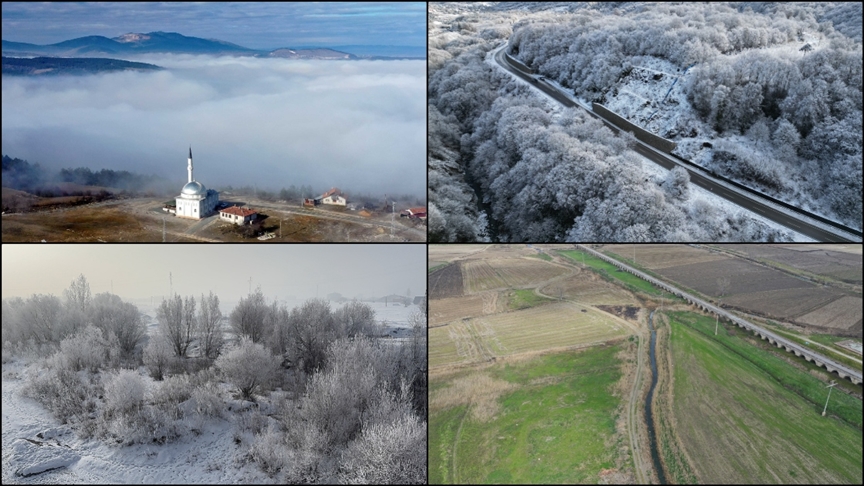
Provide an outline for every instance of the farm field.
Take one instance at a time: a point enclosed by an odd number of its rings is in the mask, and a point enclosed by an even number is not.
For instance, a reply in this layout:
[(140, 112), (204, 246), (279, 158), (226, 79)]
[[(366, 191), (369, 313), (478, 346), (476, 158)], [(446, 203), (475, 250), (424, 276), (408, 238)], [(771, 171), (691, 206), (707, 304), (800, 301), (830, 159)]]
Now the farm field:
[[(798, 277), (741, 258), (683, 245), (645, 245), (637, 248), (636, 261), (642, 266), (673, 282), (708, 296), (719, 298), (720, 279), (728, 279), (729, 285), (721, 300), (724, 305), (770, 318), (789, 321), (821, 328), (849, 332), (861, 331), (862, 302), (860, 297), (847, 295), (835, 288), (820, 286)], [(783, 248), (760, 249), (765, 245), (725, 245), (740, 254), (749, 252), (784, 256), (788, 262), (795, 262), (804, 267), (810, 254), (822, 255), (824, 260), (813, 265), (825, 267), (824, 258), (828, 258), (833, 266), (839, 261), (845, 262), (847, 271), (860, 256), (852, 253), (818, 250), (808, 246), (808, 252), (788, 250)], [(632, 245), (606, 245), (603, 250), (619, 252), (617, 256), (629, 259), (628, 250), (632, 251)], [(675, 256), (680, 250), (682, 263), (676, 261)]]
[(537, 284), (568, 272), (569, 270), (560, 266), (549, 264), (537, 259), (513, 258), (503, 259), (497, 258), (495, 259), (469, 260), (461, 263), (465, 285), (465, 292), (469, 294), (496, 289), (503, 289), (520, 288)]
[[(862, 285), (862, 259), (861, 246), (834, 244), (813, 245), (745, 244), (726, 244), (716, 246), (743, 254), (759, 261), (765, 261), (793, 272), (797, 270), (805, 274), (812, 274), (829, 277), (855, 285)], [(854, 246), (856, 251), (851, 251)]]
[(447, 266), (429, 273), (428, 277), (429, 295), (430, 305), (433, 300), (461, 296), (463, 293), (463, 286), (462, 271), (460, 267), (460, 263), (456, 262)]
[(449, 322), (471, 317), (480, 316), (507, 311), (507, 301), (496, 291), (468, 296), (430, 300), (429, 305), (429, 327), (439, 326)]
[(477, 252), (481, 251), (489, 245), (468, 244), (452, 244), (442, 245), (428, 245), (428, 257), (430, 261), (445, 262), (450, 262), (456, 259), (460, 259)]
[(628, 470), (615, 425), (615, 414), (621, 399), (613, 393), (613, 386), (621, 378), (620, 363), (615, 356), (621, 345), (609, 345), (570, 352), (553, 354), (515, 363), (498, 363), (483, 369), (432, 378), (430, 387), (429, 452), (429, 484), (482, 483), (564, 483), (633, 482), (632, 472)]
[(636, 304), (636, 300), (630, 293), (618, 286), (605, 281), (592, 272), (580, 271), (579, 273), (568, 278), (557, 281), (546, 286), (541, 289), (544, 294), (556, 297), (560, 295), (563, 299), (571, 299), (586, 305), (621, 305)]
[(586, 265), (600, 272), (625, 284), (628, 288), (655, 295), (669, 295), (664, 292), (654, 287), (647, 282), (631, 274), (621, 271), (613, 265), (593, 256), (578, 250), (559, 251), (559, 253), (575, 262), (581, 263), (584, 261)]
[(670, 344), (674, 380), (672, 411), (678, 436), (701, 483), (839, 483), (860, 484), (862, 480), (862, 460), (861, 401), (839, 392), (832, 393), (828, 418), (820, 417), (826, 391), (821, 380), (777, 357), (743, 341), (734, 330), (722, 329), (717, 339), (713, 335), (713, 319), (689, 313), (672, 313)]
[(463, 320), (441, 327), (434, 327), (429, 330), (429, 369), (445, 366), (484, 362), (496, 358), (524, 353), (579, 346), (608, 341), (629, 334), (629, 328), (620, 320), (592, 308), (568, 302), (560, 302), (522, 310)]

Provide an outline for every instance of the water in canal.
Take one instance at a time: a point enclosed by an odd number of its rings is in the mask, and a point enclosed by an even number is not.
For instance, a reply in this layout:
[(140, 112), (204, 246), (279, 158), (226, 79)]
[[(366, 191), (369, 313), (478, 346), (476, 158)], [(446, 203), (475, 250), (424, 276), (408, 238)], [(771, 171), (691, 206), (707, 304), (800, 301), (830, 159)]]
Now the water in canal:
[(649, 350), (650, 354), (650, 362), (652, 374), (651, 384), (646, 402), (646, 423), (648, 431), (651, 455), (653, 464), (659, 478), (660, 484), (667, 484), (665, 472), (659, 454), (656, 433), (653, 422), (652, 407), (653, 396), (658, 379), (655, 349), (656, 343), (656, 332), (653, 326), (653, 317), (654, 313), (653, 310), (649, 316), (649, 328), (651, 333)]

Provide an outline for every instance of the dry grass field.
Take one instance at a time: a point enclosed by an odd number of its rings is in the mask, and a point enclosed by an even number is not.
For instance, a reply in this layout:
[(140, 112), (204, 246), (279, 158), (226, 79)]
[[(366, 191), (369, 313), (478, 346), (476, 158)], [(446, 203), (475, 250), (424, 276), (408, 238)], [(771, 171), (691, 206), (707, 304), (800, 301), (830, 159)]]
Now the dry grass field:
[(449, 244), (445, 245), (428, 245), (429, 261), (448, 262), (462, 258), (481, 251), (489, 245), (483, 244)]
[(630, 293), (620, 287), (604, 280), (594, 273), (586, 271), (582, 271), (568, 278), (554, 282), (542, 288), (542, 292), (547, 295), (573, 300), (586, 305), (621, 305), (636, 304), (636, 300)]
[(510, 258), (505, 259), (498, 258), (494, 259), (469, 260), (462, 263), (463, 277), (465, 284), (465, 292), (469, 294), (496, 289), (503, 289), (522, 288), (540, 283), (568, 272), (568, 269), (536, 259)]
[(793, 272), (797, 270), (809, 274), (826, 276), (855, 285), (862, 285), (862, 261), (861, 246), (832, 244), (820, 245), (746, 245), (716, 245), (726, 249), (745, 254), (750, 258), (768, 263)]
[(618, 319), (589, 307), (567, 302), (562, 302), (517, 311), (461, 320), (442, 327), (436, 327), (429, 330), (429, 355), (430, 369), (442, 366), (484, 362), (496, 358), (532, 352), (561, 349), (602, 342), (629, 334), (630, 328)]
[(506, 311), (507, 305), (506, 299), (501, 296), (499, 292), (492, 291), (468, 296), (430, 300), (429, 305), (429, 326), (434, 327), (465, 318), (487, 315)]

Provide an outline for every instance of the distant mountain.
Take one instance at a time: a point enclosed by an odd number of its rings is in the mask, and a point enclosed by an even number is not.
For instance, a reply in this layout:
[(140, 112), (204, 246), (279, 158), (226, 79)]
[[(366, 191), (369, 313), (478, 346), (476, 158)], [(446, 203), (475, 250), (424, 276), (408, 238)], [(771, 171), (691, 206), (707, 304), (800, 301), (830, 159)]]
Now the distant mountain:
[(2, 40), (2, 51), (4, 55), (30, 56), (39, 55), (74, 57), (97, 54), (112, 55), (124, 55), (140, 53), (179, 53), (225, 55), (253, 55), (261, 52), (223, 41), (184, 36), (178, 33), (152, 32), (147, 34), (137, 33), (129, 33), (112, 39), (102, 36), (90, 36), (73, 39), (49, 45), (39, 45)]
[(48, 45), (42, 45), (2, 40), (2, 55), (9, 57), (30, 57), (43, 56), (66, 57), (117, 57), (145, 53), (169, 53), (247, 56), (298, 59), (341, 60), (374, 59), (419, 59), (425, 57), (425, 48), (409, 46), (344, 46), (355, 54), (336, 49), (307, 46), (292, 48), (280, 48), (268, 51), (251, 49), (235, 44), (215, 39), (205, 39), (167, 32), (151, 32), (149, 33), (129, 33), (112, 38), (101, 36), (87, 36)]
[(160, 66), (150, 64), (103, 58), (67, 58), (47, 57), (25, 58), (12, 58), (2, 57), (2, 75), (34, 76), (49, 75), (81, 75), (107, 72), (131, 70), (141, 71), (146, 70), (162, 70)]
[(267, 53), (267, 57), (274, 57), (292, 59), (308, 59), (331, 60), (348, 60), (359, 59), (355, 55), (326, 48), (304, 49), (300, 49), (280, 48)]

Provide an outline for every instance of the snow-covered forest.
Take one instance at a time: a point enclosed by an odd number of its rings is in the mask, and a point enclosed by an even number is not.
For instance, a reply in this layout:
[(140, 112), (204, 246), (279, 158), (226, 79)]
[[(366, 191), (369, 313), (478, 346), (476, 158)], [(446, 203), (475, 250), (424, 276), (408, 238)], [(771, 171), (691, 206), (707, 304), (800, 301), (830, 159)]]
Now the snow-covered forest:
[[(311, 299), (291, 309), (257, 290), (242, 298), (227, 315), (223, 315), (218, 296), (212, 293), (164, 298), (151, 317), (110, 292), (93, 295), (83, 274), (59, 297), (50, 294), (2, 300), (4, 435), (3, 478), (17, 482), (51, 469), (65, 468), (58, 482), (123, 481), (168, 482), (421, 483), (426, 481), (426, 319), (424, 307), (413, 306), (409, 321), (413, 328), (409, 338), (391, 338), (369, 305), (355, 300), (333, 309), (327, 300)], [(26, 418), (42, 413), (21, 404), (30, 398), (50, 412), (57, 427), (27, 424)], [(148, 462), (165, 464), (164, 474), (137, 476), (132, 470), (147, 474)], [(117, 476), (124, 465), (132, 476)]]
[(850, 226), (861, 229), (862, 87), (861, 4), (717, 3), (680, 4), (618, 3), (486, 3), (480, 4), (430, 4), (429, 161), (431, 241), (465, 241), (489, 239), (505, 241), (768, 241), (794, 238), (782, 227), (770, 224), (732, 206), (693, 196), (685, 173), (658, 174), (653, 164), (632, 152), (627, 136), (617, 136), (581, 111), (558, 106), (497, 67), (487, 54), (509, 40), (513, 55), (581, 100), (601, 102), (633, 122), (677, 143), (676, 154), (756, 190)]

